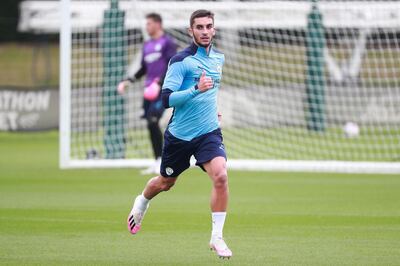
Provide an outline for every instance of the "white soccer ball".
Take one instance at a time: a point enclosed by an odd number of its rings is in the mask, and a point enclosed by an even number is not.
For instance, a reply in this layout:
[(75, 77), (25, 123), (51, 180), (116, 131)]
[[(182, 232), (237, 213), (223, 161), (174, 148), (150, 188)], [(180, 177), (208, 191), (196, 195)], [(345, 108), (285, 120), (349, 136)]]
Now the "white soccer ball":
[(354, 138), (359, 136), (360, 132), (360, 129), (358, 125), (354, 122), (348, 122), (344, 125), (343, 129), (344, 133), (345, 133), (346, 137), (350, 138)]

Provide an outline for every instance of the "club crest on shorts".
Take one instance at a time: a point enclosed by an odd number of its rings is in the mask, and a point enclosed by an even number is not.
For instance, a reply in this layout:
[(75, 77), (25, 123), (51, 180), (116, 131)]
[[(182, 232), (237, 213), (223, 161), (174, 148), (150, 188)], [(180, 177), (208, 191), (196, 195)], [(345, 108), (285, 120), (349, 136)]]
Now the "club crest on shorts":
[(174, 171), (171, 167), (167, 167), (166, 170), (167, 175), (172, 175)]

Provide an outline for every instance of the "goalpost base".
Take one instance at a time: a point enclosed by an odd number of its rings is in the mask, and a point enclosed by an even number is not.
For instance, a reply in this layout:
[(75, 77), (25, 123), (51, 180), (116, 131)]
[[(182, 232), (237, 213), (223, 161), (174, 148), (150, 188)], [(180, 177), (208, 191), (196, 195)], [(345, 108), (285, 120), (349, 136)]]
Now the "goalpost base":
[[(234, 159), (232, 160), (228, 160), (228, 169), (231, 170), (256, 171), (285, 172), (314, 172), (337, 173), (345, 173), (394, 174), (400, 174), (400, 162), (355, 162), (333, 161), (305, 161), (283, 160), (240, 160)], [(128, 159), (106, 160), (101, 159), (97, 160), (72, 160), (62, 168), (142, 168), (151, 166), (155, 161), (151, 159)], [(194, 161), (192, 161), (190, 166), (194, 167)]]

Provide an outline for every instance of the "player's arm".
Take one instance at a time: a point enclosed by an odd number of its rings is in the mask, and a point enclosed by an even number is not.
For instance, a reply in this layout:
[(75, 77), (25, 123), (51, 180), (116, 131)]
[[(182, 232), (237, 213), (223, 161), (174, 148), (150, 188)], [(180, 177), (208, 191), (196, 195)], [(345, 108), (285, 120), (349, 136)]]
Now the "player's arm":
[(178, 91), (183, 81), (186, 71), (185, 67), (183, 62), (178, 62), (176, 63), (170, 64), (166, 76), (162, 92), (162, 98), (163, 104), (165, 108), (174, 107), (180, 106), (200, 93), (207, 91), (213, 87), (213, 83), (211, 77), (206, 77), (205, 70), (201, 75), (198, 84), (191, 88), (182, 91)]
[(125, 90), (125, 89), (128, 85), (133, 83), (145, 75), (147, 71), (146, 66), (144, 59), (144, 53), (142, 53), (141, 65), (137, 72), (131, 77), (128, 77), (120, 82), (118, 85), (117, 89), (120, 94), (123, 94)]
[(126, 80), (131, 82), (132, 83), (144, 76), (147, 72), (146, 65), (144, 57), (144, 49), (142, 52), (141, 65), (139, 69), (137, 71), (132, 77), (128, 77)]
[(140, 69), (132, 76), (134, 77), (128, 77), (127, 80), (133, 83), (135, 81), (138, 79), (139, 79), (145, 75), (147, 71), (146, 66), (144, 62), (142, 62)]
[[(163, 49), (163, 55), (164, 59), (168, 66), (168, 63), (173, 56), (177, 53), (177, 46), (173, 40), (172, 38), (169, 38), (164, 48)], [(162, 87), (166, 76), (166, 72), (164, 72), (162, 76), (160, 78), (158, 84)]]

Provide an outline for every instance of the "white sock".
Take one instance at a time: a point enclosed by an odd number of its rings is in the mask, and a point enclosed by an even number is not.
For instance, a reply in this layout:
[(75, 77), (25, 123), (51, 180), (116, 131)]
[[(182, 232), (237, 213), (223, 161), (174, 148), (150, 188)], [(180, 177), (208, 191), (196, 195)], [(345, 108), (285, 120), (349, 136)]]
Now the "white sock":
[(218, 237), (222, 238), (223, 234), (223, 229), (226, 216), (226, 212), (212, 212), (212, 237)]
[(146, 199), (143, 194), (141, 194), (137, 196), (134, 204), (134, 208), (136, 208), (142, 211), (145, 211), (147, 207), (150, 200)]

